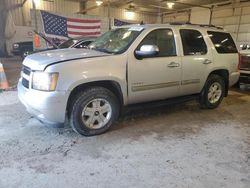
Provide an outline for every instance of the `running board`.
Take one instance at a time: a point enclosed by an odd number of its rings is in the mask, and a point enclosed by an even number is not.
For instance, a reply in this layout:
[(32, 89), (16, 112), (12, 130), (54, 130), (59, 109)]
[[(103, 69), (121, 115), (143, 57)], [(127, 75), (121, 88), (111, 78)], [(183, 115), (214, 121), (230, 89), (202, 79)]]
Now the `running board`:
[(149, 102), (144, 103), (140, 103), (129, 105), (125, 107), (124, 106), (124, 110), (133, 110), (145, 108), (147, 109), (159, 107), (165, 106), (178, 104), (187, 102), (195, 100), (199, 100), (199, 96), (197, 93), (196, 95), (192, 95), (180, 97), (172, 98), (164, 100)]

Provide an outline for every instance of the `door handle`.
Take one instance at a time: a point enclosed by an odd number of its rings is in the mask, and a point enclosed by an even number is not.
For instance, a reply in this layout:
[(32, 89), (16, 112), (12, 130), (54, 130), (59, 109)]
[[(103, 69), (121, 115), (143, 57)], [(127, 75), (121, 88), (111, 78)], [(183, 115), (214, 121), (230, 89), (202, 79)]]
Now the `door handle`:
[(172, 62), (168, 64), (168, 67), (173, 68), (181, 66), (179, 65), (181, 64), (174, 62)]
[(206, 58), (203, 62), (203, 64), (211, 64), (213, 62), (211, 60), (207, 59)]

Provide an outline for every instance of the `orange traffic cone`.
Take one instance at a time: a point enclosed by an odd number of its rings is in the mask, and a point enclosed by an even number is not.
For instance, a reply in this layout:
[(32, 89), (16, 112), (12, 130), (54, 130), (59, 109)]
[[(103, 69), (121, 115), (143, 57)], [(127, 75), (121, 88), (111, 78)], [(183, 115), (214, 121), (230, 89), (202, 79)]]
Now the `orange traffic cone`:
[(6, 77), (3, 66), (0, 62), (0, 90), (4, 90), (9, 88), (9, 87)]

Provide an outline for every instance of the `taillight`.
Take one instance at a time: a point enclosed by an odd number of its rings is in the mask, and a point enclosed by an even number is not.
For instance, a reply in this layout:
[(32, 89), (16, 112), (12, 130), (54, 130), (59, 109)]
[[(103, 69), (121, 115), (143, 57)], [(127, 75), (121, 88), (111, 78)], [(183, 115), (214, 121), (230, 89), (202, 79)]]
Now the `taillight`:
[(250, 68), (250, 54), (241, 54), (240, 57), (239, 69), (245, 69), (249, 70)]

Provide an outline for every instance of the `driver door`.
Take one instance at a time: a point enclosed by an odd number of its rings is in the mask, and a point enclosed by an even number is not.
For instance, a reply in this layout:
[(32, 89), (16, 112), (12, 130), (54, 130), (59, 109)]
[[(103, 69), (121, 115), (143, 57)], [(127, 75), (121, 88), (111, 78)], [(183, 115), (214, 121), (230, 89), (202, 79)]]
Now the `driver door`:
[(129, 103), (143, 102), (164, 99), (174, 97), (179, 95), (181, 75), (181, 58), (177, 56), (176, 45), (174, 34), (171, 29), (156, 29), (147, 34), (145, 38), (141, 42), (135, 51), (140, 50), (143, 45), (156, 45), (159, 49), (159, 53), (151, 57), (136, 58), (134, 54), (128, 57), (128, 89)]

